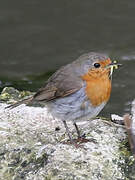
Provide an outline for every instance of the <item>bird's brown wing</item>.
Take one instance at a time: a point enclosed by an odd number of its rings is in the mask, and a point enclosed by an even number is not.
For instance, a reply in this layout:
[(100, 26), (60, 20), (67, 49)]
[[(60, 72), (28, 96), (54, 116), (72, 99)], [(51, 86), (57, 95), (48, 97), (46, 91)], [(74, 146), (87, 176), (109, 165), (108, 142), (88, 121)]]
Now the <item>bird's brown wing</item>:
[(34, 101), (50, 101), (54, 99), (61, 98), (59, 97), (64, 97), (76, 92), (77, 91), (83, 86), (83, 81), (80, 76), (79, 76), (77, 72), (73, 71), (75, 70), (72, 65), (73, 64), (69, 64), (69, 65), (63, 67), (51, 76), (46, 83), (46, 84), (43, 88), (39, 89), (39, 90), (35, 95), (8, 106), (5, 108), (13, 108), (18, 106), (24, 103), (24, 104), (28, 104)]
[(33, 100), (42, 101), (49, 101), (57, 98), (64, 97), (76, 92), (77, 91), (83, 86), (83, 83), (80, 77), (73, 71), (72, 67), (63, 67), (54, 74), (51, 77), (47, 82), (45, 86), (46, 87), (41, 88), (34, 96)]

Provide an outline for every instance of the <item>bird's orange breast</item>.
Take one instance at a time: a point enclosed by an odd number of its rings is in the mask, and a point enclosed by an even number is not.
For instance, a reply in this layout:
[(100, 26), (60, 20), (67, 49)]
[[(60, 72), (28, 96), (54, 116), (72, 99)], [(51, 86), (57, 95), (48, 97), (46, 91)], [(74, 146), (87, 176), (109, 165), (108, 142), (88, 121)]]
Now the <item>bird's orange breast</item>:
[(98, 72), (94, 71), (96, 72), (88, 73), (83, 76), (82, 77), (83, 80), (86, 81), (86, 93), (89, 99), (93, 106), (97, 106), (104, 102), (107, 102), (109, 99), (111, 91), (111, 82), (108, 75), (108, 72), (104, 72), (102, 73)]

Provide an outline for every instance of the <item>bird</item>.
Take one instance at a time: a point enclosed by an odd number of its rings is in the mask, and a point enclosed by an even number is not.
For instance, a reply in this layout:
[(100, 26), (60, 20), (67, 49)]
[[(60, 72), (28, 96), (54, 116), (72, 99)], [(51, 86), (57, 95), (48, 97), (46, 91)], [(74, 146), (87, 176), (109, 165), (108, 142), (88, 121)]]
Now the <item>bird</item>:
[(90, 52), (82, 55), (74, 61), (64, 66), (59, 69), (46, 81), (44, 86), (38, 90), (35, 94), (28, 98), (11, 105), (7, 108), (14, 108), (22, 104), (28, 104), (34, 102), (43, 102), (46, 104), (49, 111), (53, 117), (61, 120), (65, 126), (66, 132), (68, 136), (71, 143), (75, 143), (72, 137), (69, 129), (67, 125), (67, 121), (72, 121), (77, 133), (79, 139), (81, 136), (80, 131), (77, 125), (77, 121), (88, 117), (90, 120), (96, 117), (104, 107), (110, 98), (112, 82), (112, 77), (113, 67), (117, 68), (120, 64), (116, 63), (117, 62), (112, 62), (108, 55), (100, 53), (94, 52)]

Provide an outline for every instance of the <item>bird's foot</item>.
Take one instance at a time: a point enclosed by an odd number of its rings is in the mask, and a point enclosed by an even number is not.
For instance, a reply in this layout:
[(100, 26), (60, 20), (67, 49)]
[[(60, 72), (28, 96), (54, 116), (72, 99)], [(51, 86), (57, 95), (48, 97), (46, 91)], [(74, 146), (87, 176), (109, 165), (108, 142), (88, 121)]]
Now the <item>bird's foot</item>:
[(77, 140), (78, 139), (72, 139), (72, 142), (71, 140), (63, 141), (62, 140), (62, 144), (71, 145), (72, 145), (77, 148), (84, 147), (78, 143)]
[(96, 143), (96, 142), (93, 138), (89, 139), (87, 139), (85, 134), (83, 134), (83, 135), (77, 138), (76, 141), (77, 142), (81, 144), (83, 143), (92, 142)]
[(96, 142), (93, 138), (89, 139), (86, 139), (86, 135), (84, 134), (83, 136), (79, 137), (76, 139), (69, 140), (61, 142), (64, 144), (71, 145), (72, 145), (76, 147), (76, 148), (80, 148), (81, 146), (81, 148), (85, 146), (81, 145), (84, 143), (91, 142), (96, 143)]

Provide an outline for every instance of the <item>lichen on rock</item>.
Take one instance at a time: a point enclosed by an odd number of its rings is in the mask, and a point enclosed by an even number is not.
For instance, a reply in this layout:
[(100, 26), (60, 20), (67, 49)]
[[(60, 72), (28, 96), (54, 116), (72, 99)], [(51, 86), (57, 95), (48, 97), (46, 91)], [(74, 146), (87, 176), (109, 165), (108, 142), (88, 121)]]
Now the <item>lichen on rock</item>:
[[(130, 167), (130, 163), (134, 164), (130, 151), (127, 146), (127, 137), (125, 129), (123, 126), (116, 126), (112, 123), (102, 119), (98, 119), (82, 121), (78, 122), (82, 134), (86, 133), (86, 138), (92, 140), (86, 143), (83, 143), (81, 147), (77, 148), (75, 146), (62, 143), (68, 140), (65, 130), (61, 121), (52, 117), (46, 107), (31, 107), (24, 105), (22, 105), (13, 109), (5, 109), (7, 102), (2, 102), (0, 105), (0, 180), (19, 180), (23, 179), (28, 180), (90, 180), (113, 180), (130, 178), (131, 172), (129, 168), (130, 173), (124, 170)], [(74, 138), (76, 138), (76, 133), (71, 122), (67, 122)], [(14, 98), (11, 91), (11, 99), (7, 97), (6, 101), (10, 102)], [(16, 93), (18, 99), (20, 92), (14, 91)]]
[(3, 101), (10, 102), (14, 102), (19, 100), (25, 97), (32, 95), (34, 93), (32, 93), (28, 91), (19, 91), (16, 89), (12, 87), (5, 87), (2, 91), (0, 95), (0, 100)]

